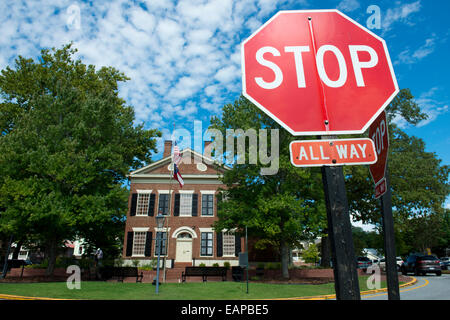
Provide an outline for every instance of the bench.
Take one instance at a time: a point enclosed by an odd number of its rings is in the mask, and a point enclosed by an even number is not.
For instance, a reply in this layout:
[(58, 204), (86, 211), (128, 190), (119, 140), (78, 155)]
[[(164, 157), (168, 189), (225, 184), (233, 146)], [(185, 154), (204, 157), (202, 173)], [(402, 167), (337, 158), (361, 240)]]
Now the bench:
[(186, 267), (184, 272), (183, 270), (182, 275), (182, 282), (185, 282), (187, 276), (201, 276), (204, 283), (205, 281), (206, 283), (208, 275), (209, 276), (218, 276), (222, 277), (222, 281), (226, 281), (227, 273), (227, 269), (229, 268), (223, 267)]
[(114, 278), (118, 279), (116, 280), (122, 282), (123, 282), (124, 278), (129, 277), (136, 277), (136, 283), (141, 282), (142, 284), (143, 275), (143, 271), (139, 275), (138, 268), (136, 267), (103, 267), (100, 269), (100, 273), (102, 280), (108, 280)]

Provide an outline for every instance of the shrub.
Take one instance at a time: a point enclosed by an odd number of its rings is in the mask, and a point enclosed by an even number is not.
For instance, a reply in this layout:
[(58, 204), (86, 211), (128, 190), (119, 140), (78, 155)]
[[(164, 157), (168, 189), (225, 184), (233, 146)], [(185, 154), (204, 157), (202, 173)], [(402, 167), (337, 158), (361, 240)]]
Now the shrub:
[(204, 263), (200, 263), (199, 266), (202, 267), (206, 267), (206, 264)]
[(219, 267), (219, 263), (215, 263), (211, 266), (215, 267)]
[(138, 260), (132, 260), (132, 265), (135, 267), (139, 267), (140, 263), (140, 261)]
[(265, 268), (265, 264), (261, 262), (257, 264), (257, 268), (264, 269)]
[(230, 262), (226, 261), (224, 263), (224, 267), (228, 268), (229, 269), (231, 265)]

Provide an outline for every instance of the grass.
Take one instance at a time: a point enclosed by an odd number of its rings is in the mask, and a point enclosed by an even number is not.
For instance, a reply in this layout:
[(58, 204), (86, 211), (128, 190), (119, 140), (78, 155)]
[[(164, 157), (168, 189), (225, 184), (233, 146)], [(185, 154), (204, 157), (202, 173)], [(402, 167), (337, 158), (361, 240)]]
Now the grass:
[[(159, 289), (159, 294), (155, 294), (155, 286), (149, 283), (91, 282), (82, 282), (80, 290), (69, 290), (64, 282), (32, 283), (0, 283), (0, 294), (4, 294), (25, 296), (70, 299), (109, 300), (155, 300), (159, 299), (166, 300), (228, 300), (251, 299), (268, 299), (322, 295), (335, 294), (334, 283), (316, 285), (249, 283), (249, 294), (246, 293), (246, 282), (216, 282), (172, 283), (162, 284)], [(366, 285), (367, 275), (359, 278), (361, 291), (368, 290)], [(381, 287), (386, 287), (386, 283), (382, 280)]]

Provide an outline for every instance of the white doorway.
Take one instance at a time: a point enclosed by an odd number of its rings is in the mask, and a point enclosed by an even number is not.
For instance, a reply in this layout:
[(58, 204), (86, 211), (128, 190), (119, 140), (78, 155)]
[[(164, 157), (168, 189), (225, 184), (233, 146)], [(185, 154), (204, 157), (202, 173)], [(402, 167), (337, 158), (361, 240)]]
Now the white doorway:
[(188, 233), (182, 233), (177, 236), (176, 252), (176, 262), (192, 262), (192, 238), (190, 234)]

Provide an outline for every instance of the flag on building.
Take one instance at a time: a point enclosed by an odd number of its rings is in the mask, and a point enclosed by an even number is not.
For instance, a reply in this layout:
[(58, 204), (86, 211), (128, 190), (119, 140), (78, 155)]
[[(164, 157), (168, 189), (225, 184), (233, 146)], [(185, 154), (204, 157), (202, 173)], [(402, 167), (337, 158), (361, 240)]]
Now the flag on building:
[(180, 185), (181, 189), (183, 187), (184, 183), (183, 179), (176, 163), (172, 164), (174, 165), (174, 176), (173, 174), (174, 179), (178, 181)]
[(179, 147), (178, 148), (177, 143), (175, 140), (174, 145), (172, 159), (174, 164), (179, 164), (181, 160), (181, 155)]

